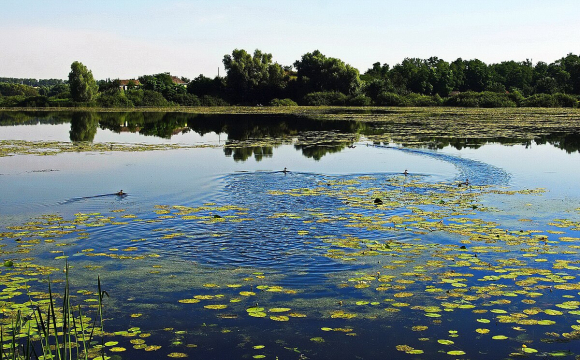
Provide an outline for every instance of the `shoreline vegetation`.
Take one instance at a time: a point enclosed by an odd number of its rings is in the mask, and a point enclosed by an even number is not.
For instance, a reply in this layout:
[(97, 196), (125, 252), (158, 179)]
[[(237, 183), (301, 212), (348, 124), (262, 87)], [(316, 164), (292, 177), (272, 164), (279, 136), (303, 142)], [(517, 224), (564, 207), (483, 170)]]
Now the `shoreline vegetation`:
[(0, 108), (101, 108), (142, 109), (151, 108), (247, 106), (257, 107), (336, 106), (367, 107), (371, 106), (396, 107), (528, 108), (578, 108), (580, 99), (580, 56), (571, 53), (552, 63), (524, 61), (506, 61), (495, 64), (487, 64), (478, 59), (466, 60), (459, 58), (451, 62), (435, 57), (426, 59), (406, 58), (394, 67), (377, 62), (362, 74), (355, 68), (339, 59), (326, 56), (317, 50), (305, 54), (288, 67), (273, 61), (273, 55), (257, 50), (252, 54), (238, 48), (222, 58), (227, 75), (208, 78), (201, 74), (193, 79), (175, 76), (167, 72), (141, 76), (135, 79), (95, 80), (91, 71), (79, 61), (72, 62), (67, 81), (59, 79), (38, 80), (0, 77)]
[[(537, 116), (546, 115), (555, 116), (559, 115), (576, 117), (580, 118), (580, 108), (534, 108), (530, 107), (510, 108), (474, 108), (452, 107), (422, 107), (418, 106), (408, 107), (362, 106), (295, 106), (273, 107), (239, 106), (233, 105), (231, 106), (204, 106), (192, 107), (180, 106), (125, 108), (91, 107), (0, 107), (0, 112), (8, 112), (12, 113), (21, 112), (41, 112), (46, 113), (55, 112), (59, 113), (72, 112), (117, 113), (133, 113), (137, 112), (152, 113), (177, 113), (207, 115), (249, 115), (253, 114), (266, 115), (284, 115), (307, 116), (325, 115), (341, 113), (345, 114), (368, 115), (393, 114), (410, 115), (414, 114), (421, 117), (432, 117), (452, 115), (473, 115), (477, 114), (494, 116), (501, 115), (532, 115)], [(358, 119), (358, 115), (356, 119), (364, 121), (364, 117)], [(377, 121), (373, 117), (368, 120)]]

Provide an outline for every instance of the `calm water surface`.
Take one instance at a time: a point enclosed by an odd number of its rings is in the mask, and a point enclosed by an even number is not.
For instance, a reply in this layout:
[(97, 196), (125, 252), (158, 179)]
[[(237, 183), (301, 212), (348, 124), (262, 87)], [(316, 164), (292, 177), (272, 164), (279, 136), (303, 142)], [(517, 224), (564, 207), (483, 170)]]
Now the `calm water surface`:
[[(319, 122), (296, 117), (145, 115), (84, 114), (39, 116), (29, 114), (22, 119), (2, 120), (0, 140), (149, 144), (206, 145), (210, 147), (138, 152), (76, 152), (47, 156), (23, 155), (0, 157), (0, 222), (4, 258), (63, 268), (62, 255), (68, 256), (75, 288), (93, 288), (97, 272), (108, 290), (106, 330), (113, 332), (139, 326), (147, 343), (162, 346), (155, 353), (133, 348), (130, 337), (117, 336), (125, 359), (159, 359), (176, 352), (203, 358), (334, 359), (338, 358), (483, 359), (542, 355), (572, 358), (580, 353), (576, 329), (580, 325), (577, 247), (580, 243), (578, 225), (554, 226), (556, 218), (580, 222), (580, 152), (563, 150), (551, 143), (479, 141), (478, 147), (405, 148), (398, 144), (372, 143), (364, 136), (373, 132), (373, 125), (344, 121)], [(43, 229), (17, 235), (13, 228), (33, 220)], [(441, 217), (412, 220), (417, 211), (441, 211)], [(488, 193), (485, 189), (509, 191), (545, 188), (531, 194)], [(247, 308), (264, 307), (264, 317), (248, 316)], [(474, 230), (484, 234), (497, 230), (491, 239), (473, 240)], [(70, 226), (71, 233), (45, 233), (52, 227)], [(462, 230), (459, 218), (476, 220), (473, 227)], [(211, 295), (193, 304), (178, 302), (202, 295)], [(22, 240), (35, 240), (22, 254)], [(456, 201), (465, 203), (454, 210), (445, 206)], [(375, 206), (372, 201), (379, 196), (386, 205)], [(225, 309), (210, 309), (205, 305), (227, 305)], [(47, 220), (43, 215), (59, 216), (61, 221)], [(222, 147), (246, 142), (252, 146)], [(113, 194), (120, 189), (129, 195), (122, 197)], [(472, 187), (457, 186), (468, 179)], [(543, 320), (553, 321), (544, 326), (536, 323)], [(539, 352), (524, 353), (526, 346)], [(397, 217), (412, 219), (400, 224)], [(507, 233), (519, 238), (503, 239)]]

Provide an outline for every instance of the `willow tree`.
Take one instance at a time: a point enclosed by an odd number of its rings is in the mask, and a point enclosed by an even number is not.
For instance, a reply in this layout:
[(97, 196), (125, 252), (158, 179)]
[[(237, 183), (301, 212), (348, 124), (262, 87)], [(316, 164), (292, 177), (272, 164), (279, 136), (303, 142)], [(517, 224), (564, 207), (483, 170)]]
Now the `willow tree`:
[(71, 96), (73, 101), (82, 102), (87, 102), (94, 99), (98, 92), (98, 86), (91, 71), (84, 65), (80, 62), (76, 61), (71, 64), (71, 71), (69, 74), (69, 83)]

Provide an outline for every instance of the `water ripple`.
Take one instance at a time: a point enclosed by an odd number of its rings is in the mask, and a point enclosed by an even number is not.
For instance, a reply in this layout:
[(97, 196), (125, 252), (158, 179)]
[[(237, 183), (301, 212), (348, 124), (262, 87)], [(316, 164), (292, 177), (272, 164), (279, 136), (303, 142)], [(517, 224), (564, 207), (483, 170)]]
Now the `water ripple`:
[(484, 186), (488, 185), (497, 186), (507, 186), (511, 178), (510, 174), (504, 170), (489, 164), (474, 160), (433, 151), (425, 149), (417, 149), (396, 147), (387, 145), (374, 145), (374, 146), (428, 157), (447, 162), (452, 164), (459, 170), (455, 180), (464, 181), (469, 178), (470, 184)]

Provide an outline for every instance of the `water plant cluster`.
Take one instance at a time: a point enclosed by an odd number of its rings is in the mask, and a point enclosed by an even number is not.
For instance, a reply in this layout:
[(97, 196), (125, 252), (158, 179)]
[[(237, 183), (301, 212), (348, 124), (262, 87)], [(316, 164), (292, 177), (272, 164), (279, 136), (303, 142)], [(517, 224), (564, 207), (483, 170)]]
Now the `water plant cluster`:
[[(318, 160), (329, 153), (344, 151), (357, 142), (367, 140), (376, 143), (395, 143), (410, 147), (423, 147), (439, 149), (450, 145), (458, 149), (467, 147), (476, 148), (491, 142), (506, 144), (551, 144), (570, 153), (579, 151), (580, 143), (576, 130), (580, 125), (580, 118), (575, 110), (555, 109), (424, 109), (414, 108), (389, 111), (379, 108), (357, 108), (353, 109), (321, 107), (295, 109), (242, 107), (238, 108), (204, 108), (202, 113), (132, 112), (4, 112), (0, 114), (0, 125), (20, 125), (36, 123), (49, 124), (71, 123), (70, 142), (15, 140), (0, 140), (0, 156), (11, 156), (19, 154), (48, 155), (71, 152), (99, 152), (173, 150), (183, 148), (223, 147), (225, 156), (231, 156), (237, 161), (244, 161), (253, 156), (258, 159), (272, 155), (275, 148), (283, 144), (292, 144), (306, 156)], [(211, 133), (228, 135), (222, 144), (214, 142), (155, 144), (128, 144), (120, 142), (92, 143), (98, 128), (105, 129), (118, 133), (128, 131), (137, 132), (143, 135), (170, 138), (176, 134), (186, 134), (192, 131), (200, 135)]]
[[(40, 330), (18, 325), (21, 317), (36, 313), (33, 305), (55, 303), (40, 287), (47, 285), (38, 278), (62, 268), (66, 258), (73, 266), (72, 273), (86, 278), (81, 269), (106, 273), (112, 299), (107, 298), (107, 324), (106, 342), (88, 345), (102, 356), (125, 353), (129, 356), (180, 357), (229, 353), (259, 358), (329, 358), (344, 350), (365, 357), (399, 353), (410, 358), (478, 358), (484, 356), (574, 356), (580, 336), (580, 289), (577, 279), (580, 225), (577, 209), (569, 209), (569, 218), (545, 218), (527, 210), (530, 218), (516, 218), (491, 205), (490, 199), (528, 203), (531, 209), (543, 196), (544, 189), (515, 190), (496, 186), (467, 184), (463, 181), (430, 183), (421, 176), (406, 175), (318, 176), (309, 174), (245, 173), (228, 178), (229, 197), (197, 206), (161, 204), (141, 214), (117, 207), (106, 213), (79, 213), (68, 219), (58, 215), (47, 215), (21, 225), (10, 226), (0, 234), (6, 270), (5, 308), (9, 306), (7, 336), (35, 336)], [(79, 289), (77, 301), (83, 299), (82, 315), (92, 311), (97, 318), (103, 293)], [(70, 307), (70, 318), (87, 330), (90, 322)], [(96, 248), (100, 234), (112, 234), (107, 248)], [(150, 290), (140, 290), (117, 280), (128, 277)], [(373, 338), (373, 332), (389, 334), (389, 344)], [(237, 345), (216, 350), (213, 341)], [(32, 265), (31, 261), (56, 265), (48, 268)], [(5, 339), (6, 349), (10, 351), (13, 340)], [(66, 279), (65, 294), (73, 294)], [(124, 301), (113, 295), (122, 292)], [(167, 251), (161, 244), (173, 244)]]

